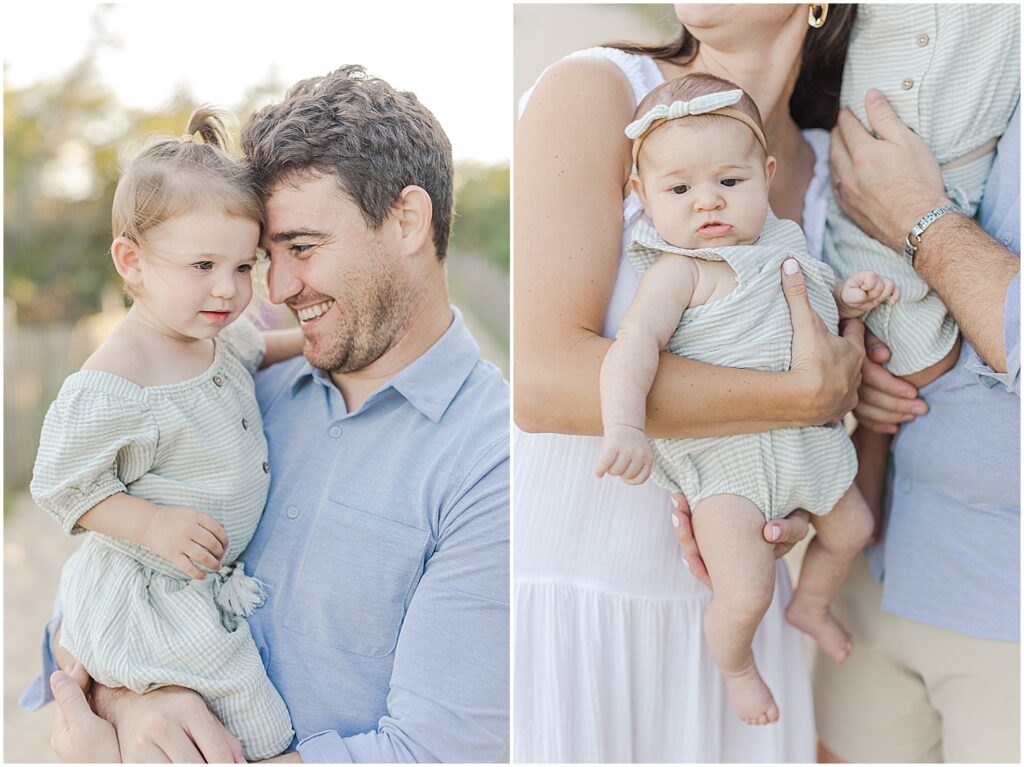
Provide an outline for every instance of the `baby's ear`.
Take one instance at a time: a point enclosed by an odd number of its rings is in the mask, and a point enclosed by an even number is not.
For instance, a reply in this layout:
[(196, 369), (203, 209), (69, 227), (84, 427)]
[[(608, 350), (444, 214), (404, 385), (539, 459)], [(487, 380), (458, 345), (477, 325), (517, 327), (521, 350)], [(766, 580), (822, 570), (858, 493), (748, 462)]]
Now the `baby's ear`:
[(636, 173), (630, 175), (629, 184), (632, 190), (638, 195), (646, 212), (647, 205), (647, 201), (642, 181)]
[(770, 155), (766, 157), (765, 166), (766, 190), (770, 188), (777, 164), (775, 158)]
[(140, 263), (141, 253), (138, 244), (127, 237), (122, 236), (115, 239), (111, 246), (111, 255), (117, 271), (129, 286), (136, 287), (142, 287), (142, 273)]

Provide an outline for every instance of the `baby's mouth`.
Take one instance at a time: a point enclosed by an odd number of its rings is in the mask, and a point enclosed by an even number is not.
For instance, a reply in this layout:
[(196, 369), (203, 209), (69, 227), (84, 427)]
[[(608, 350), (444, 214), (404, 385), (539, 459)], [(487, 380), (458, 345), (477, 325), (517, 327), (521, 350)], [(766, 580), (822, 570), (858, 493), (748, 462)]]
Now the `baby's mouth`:
[(704, 224), (697, 230), (696, 234), (701, 237), (706, 237), (711, 238), (724, 236), (733, 230), (733, 226), (724, 222), (712, 221)]

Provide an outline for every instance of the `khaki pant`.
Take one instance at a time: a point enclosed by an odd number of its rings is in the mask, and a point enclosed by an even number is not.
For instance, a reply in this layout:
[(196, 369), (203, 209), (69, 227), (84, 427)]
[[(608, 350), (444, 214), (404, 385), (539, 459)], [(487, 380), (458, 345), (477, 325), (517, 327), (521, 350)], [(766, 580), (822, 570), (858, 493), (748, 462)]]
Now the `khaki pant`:
[(833, 605), (833, 612), (854, 637), (855, 651), (841, 667), (818, 651), (813, 676), (816, 719), (820, 742), (836, 756), (848, 762), (1020, 762), (1020, 644), (972, 637), (881, 611), (882, 586), (870, 575), (864, 555), (857, 556), (848, 579)]

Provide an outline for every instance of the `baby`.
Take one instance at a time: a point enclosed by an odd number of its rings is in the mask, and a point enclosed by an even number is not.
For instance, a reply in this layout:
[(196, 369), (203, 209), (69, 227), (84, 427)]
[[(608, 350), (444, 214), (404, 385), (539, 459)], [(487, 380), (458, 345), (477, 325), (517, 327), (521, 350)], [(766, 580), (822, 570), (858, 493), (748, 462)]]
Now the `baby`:
[(156, 141), (141, 152), (124, 171), (114, 195), (112, 258), (133, 300), (132, 308), (79, 371), (68, 378), (46, 415), (31, 485), (32, 498), (71, 534), (93, 531), (63, 568), (60, 592), (63, 613), (59, 643), (100, 683), (141, 693), (175, 684), (196, 690), (239, 740), (249, 760), (273, 757), (288, 746), (294, 736), (286, 706), (267, 676), (245, 618), (263, 602), (263, 588), (236, 559), (246, 547), (260, 519), (269, 486), (268, 452), (251, 372), (302, 351), (301, 330), (261, 334), (242, 315), (250, 301), (263, 204), (249, 182), (245, 165), (227, 153), (228, 137), (221, 113), (202, 107), (191, 115), (184, 138)]
[(626, 133), (633, 140), (634, 174), (631, 181), (653, 225), (641, 218), (631, 233), (631, 258), (643, 277), (600, 371), (604, 442), (596, 474), (613, 474), (632, 484), (643, 483), (651, 472), (659, 485), (685, 494), (693, 511), (694, 532), (714, 586), (714, 596), (704, 617), (705, 634), (713, 658), (723, 673), (727, 695), (739, 718), (752, 725), (777, 721), (778, 708), (756, 668), (751, 648), (754, 631), (769, 605), (774, 588), (774, 553), (760, 533), (765, 522), (806, 508), (817, 533), (809, 545), (787, 620), (812, 636), (829, 656), (841, 664), (852, 650), (851, 639), (829, 612), (829, 604), (872, 529), (871, 513), (852, 481), (857, 468), (854, 449), (842, 425), (781, 429), (759, 434), (693, 439), (646, 439), (645, 406), (661, 349), (716, 365), (778, 371), (790, 369), (792, 326), (778, 271), (784, 260), (795, 257), (805, 276), (810, 302), (834, 334), (840, 318), (857, 317), (882, 302), (899, 299), (892, 281), (865, 270), (837, 282), (830, 267), (809, 257), (800, 227), (770, 214), (768, 193), (776, 163), (768, 154), (759, 112), (752, 99), (734, 84), (711, 75), (697, 74), (668, 81), (643, 99)]

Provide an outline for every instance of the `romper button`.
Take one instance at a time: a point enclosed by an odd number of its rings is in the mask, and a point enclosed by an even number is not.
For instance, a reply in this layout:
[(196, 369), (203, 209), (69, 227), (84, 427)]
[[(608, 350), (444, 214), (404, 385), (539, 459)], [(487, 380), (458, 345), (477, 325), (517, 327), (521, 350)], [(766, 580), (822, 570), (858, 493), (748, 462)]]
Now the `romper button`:
[(292, 506), (287, 508), (286, 513), (288, 518), (293, 519), (297, 518), (299, 516), (299, 512), (298, 508)]
[(925, 33), (922, 33), (917, 36), (916, 40), (918, 47), (923, 47), (927, 46), (930, 40), (929, 36)]
[(903, 79), (901, 83), (901, 88), (904, 90), (910, 90), (913, 86), (914, 82), (913, 79), (908, 77)]
[(241, 422), (242, 428), (247, 430), (248, 426), (247, 421), (244, 417)]
[(263, 462), (262, 467), (263, 472), (265, 473), (269, 473), (269, 465), (267, 462)]
[(334, 425), (329, 430), (329, 435), (333, 438), (339, 438), (342, 433), (341, 427)]
[(223, 380), (223, 378), (218, 374), (219, 375), (214, 375), (212, 379), (214, 384), (219, 387), (222, 386)]

